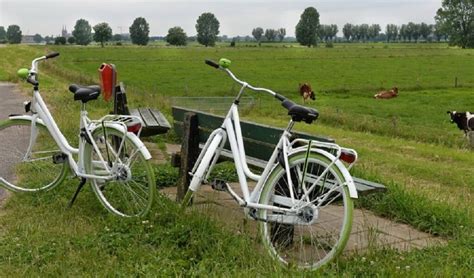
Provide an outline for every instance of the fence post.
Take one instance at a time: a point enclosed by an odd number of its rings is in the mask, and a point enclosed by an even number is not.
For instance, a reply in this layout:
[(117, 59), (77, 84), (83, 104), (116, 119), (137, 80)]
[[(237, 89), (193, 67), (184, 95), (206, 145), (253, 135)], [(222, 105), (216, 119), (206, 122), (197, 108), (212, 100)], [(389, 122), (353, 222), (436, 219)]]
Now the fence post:
[(177, 188), (177, 194), (176, 199), (178, 202), (182, 201), (188, 189), (191, 178), (189, 173), (193, 168), (199, 154), (199, 139), (198, 118), (196, 114), (191, 112), (187, 112), (184, 116), (183, 127), (184, 130), (183, 134), (181, 150), (180, 177)]

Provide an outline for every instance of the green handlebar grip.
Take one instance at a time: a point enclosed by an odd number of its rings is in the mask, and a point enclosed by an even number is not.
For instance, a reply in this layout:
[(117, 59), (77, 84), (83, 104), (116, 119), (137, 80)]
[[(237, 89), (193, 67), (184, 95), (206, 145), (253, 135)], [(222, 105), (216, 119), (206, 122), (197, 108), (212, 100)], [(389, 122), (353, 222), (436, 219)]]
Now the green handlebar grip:
[(18, 77), (25, 79), (27, 78), (29, 74), (29, 70), (25, 68), (22, 68), (18, 70), (17, 73)]
[(230, 60), (225, 58), (221, 58), (219, 61), (219, 65), (223, 68), (229, 68), (231, 64), (231, 61)]

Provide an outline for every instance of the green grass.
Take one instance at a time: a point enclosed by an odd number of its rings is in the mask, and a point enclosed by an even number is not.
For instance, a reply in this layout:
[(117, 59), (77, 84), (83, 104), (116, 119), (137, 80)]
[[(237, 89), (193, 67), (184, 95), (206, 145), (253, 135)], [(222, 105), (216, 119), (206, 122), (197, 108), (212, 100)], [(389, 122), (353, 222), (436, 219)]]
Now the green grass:
[[(226, 57), (233, 60), (232, 70), (242, 79), (259, 86), (268, 87), (299, 102), (298, 83), (310, 82), (317, 95), (317, 101), (310, 105), (320, 110), (322, 123), (356, 131), (369, 132), (383, 135), (458, 147), (465, 146), (459, 138), (459, 133), (449, 122), (446, 110), (462, 111), (472, 109), (470, 105), (473, 96), (474, 78), (474, 50), (464, 50), (447, 47), (443, 44), (390, 44), (388, 49), (376, 44), (342, 44), (333, 49), (290, 47), (231, 48), (227, 47), (213, 48), (194, 47), (182, 48), (148, 47), (114, 47), (102, 48), (52, 47), (63, 54), (50, 68), (55, 74), (82, 82), (98, 82), (97, 69), (102, 62), (115, 63), (119, 72), (119, 79), (127, 85), (132, 104), (138, 106), (152, 102), (161, 109), (167, 109), (173, 101), (170, 97), (228, 96), (234, 95), (237, 88), (231, 80), (222, 73), (204, 65), (204, 59)], [(248, 93), (258, 100), (259, 105), (251, 114), (259, 117), (284, 115), (284, 110), (274, 109), (276, 104), (267, 96)], [(388, 101), (373, 100), (373, 95), (381, 88), (390, 88), (394, 86), (400, 87), (400, 98)], [(463, 89), (453, 89), (455, 76)]]
[[(356, 204), (381, 215), (448, 239), (448, 245), (407, 252), (373, 248), (367, 253), (346, 257), (320, 271), (319, 276), (469, 276), (473, 271), (474, 210), (472, 203), (474, 180), (472, 151), (466, 149), (461, 132), (447, 120), (446, 110), (471, 110), (474, 81), (474, 51), (450, 48), (443, 44), (367, 44), (336, 44), (334, 49), (319, 48), (315, 49), (276, 44), (261, 47), (209, 48), (191, 46), (187, 48), (147, 47), (52, 47), (62, 53), (58, 59), (40, 67), (43, 95), (69, 139), (75, 142), (79, 107), (66, 89), (69, 82), (97, 82), (97, 69), (102, 62), (116, 63), (120, 78), (128, 87), (130, 107), (151, 106), (162, 109), (168, 117), (173, 96), (219, 96), (230, 95), (237, 90), (224, 74), (204, 65), (203, 59), (225, 57), (233, 60), (232, 69), (245, 80), (260, 86), (267, 86), (300, 102), (296, 89), (299, 82), (311, 81), (317, 92), (318, 101), (308, 104), (319, 109), (321, 115), (316, 125), (297, 124), (296, 129), (335, 138), (341, 145), (355, 148), (361, 156), (354, 172), (357, 176), (387, 184), (389, 192), (361, 198)], [(145, 220), (124, 220), (109, 216), (89, 190), (80, 196), (77, 204), (70, 210), (64, 209), (78, 181), (70, 179), (59, 189), (44, 194), (30, 195), (14, 194), (0, 218), (0, 274), (7, 276), (58, 276), (66, 274), (80, 276), (115, 276), (146, 275), (201, 276), (211, 274), (218, 276), (301, 276), (293, 270), (283, 270), (269, 260), (267, 256), (254, 247), (255, 242), (246, 235), (236, 235), (204, 216), (193, 212), (181, 215), (176, 205), (166, 201), (153, 209), (155, 213)], [(0, 80), (17, 80), (14, 74), (19, 67), (29, 65), (29, 61), (47, 50), (35, 47), (0, 47)], [(284, 126), (287, 119), (285, 112), (273, 98), (254, 95), (258, 103), (244, 115), (246, 119), (276, 126)], [(379, 87), (396, 86), (400, 87), (400, 97), (387, 101), (375, 101), (371, 97)], [(101, 101), (89, 104), (90, 115), (97, 118), (111, 109), (111, 105)], [(167, 185), (176, 178), (176, 171), (168, 166), (156, 169), (162, 183)], [(222, 171), (231, 178), (235, 177), (230, 167), (223, 166)], [(455, 75), (464, 88), (452, 88)]]

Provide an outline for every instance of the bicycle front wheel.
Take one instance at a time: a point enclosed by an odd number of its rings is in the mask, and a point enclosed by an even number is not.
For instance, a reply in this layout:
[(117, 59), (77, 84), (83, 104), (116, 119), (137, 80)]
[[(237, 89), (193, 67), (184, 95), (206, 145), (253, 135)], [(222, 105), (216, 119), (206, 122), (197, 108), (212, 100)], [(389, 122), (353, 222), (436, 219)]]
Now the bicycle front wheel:
[(261, 233), (265, 246), (273, 256), (285, 265), (314, 270), (327, 263), (339, 255), (345, 247), (351, 231), (353, 206), (344, 177), (335, 165), (330, 166), (330, 159), (317, 153), (310, 153), (307, 158), (305, 153), (297, 153), (289, 156), (290, 175), (293, 190), (294, 202), (292, 202), (289, 184), (285, 169), (280, 165), (273, 170), (264, 186), (260, 199), (260, 204), (286, 208), (298, 208), (294, 213), (274, 211), (261, 209), (259, 213)]
[(9, 119), (0, 122), (0, 184), (13, 191), (22, 192), (32, 192), (50, 189), (62, 182), (66, 176), (67, 172), (67, 161), (54, 161), (53, 156), (61, 153), (56, 143), (45, 126), (36, 123), (33, 129), (31, 120), (21, 119)]
[(95, 129), (92, 134), (93, 140), (98, 147), (97, 151), (90, 143), (86, 145), (85, 151), (86, 173), (98, 176), (114, 175), (114, 178), (109, 180), (101, 179), (90, 179), (92, 184), (93, 189), (99, 199), (106, 209), (117, 215), (125, 217), (131, 217), (142, 216), (149, 212), (154, 198), (156, 188), (153, 170), (149, 161), (145, 159), (138, 146), (127, 136), (124, 139), (124, 134), (116, 129), (106, 127)]

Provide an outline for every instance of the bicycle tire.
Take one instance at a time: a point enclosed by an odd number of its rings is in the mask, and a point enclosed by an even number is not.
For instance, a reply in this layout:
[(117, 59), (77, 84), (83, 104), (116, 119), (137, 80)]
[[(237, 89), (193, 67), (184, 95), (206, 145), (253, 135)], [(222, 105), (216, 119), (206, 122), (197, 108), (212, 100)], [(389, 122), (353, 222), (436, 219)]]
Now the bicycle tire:
[[(333, 164), (325, 174), (324, 170), (330, 165), (330, 159), (318, 153), (310, 152), (308, 157), (305, 184), (307, 190), (318, 177), (323, 175), (319, 183), (309, 195), (309, 200), (318, 204), (314, 210), (309, 206), (295, 214), (293, 218), (288, 217), (285, 224), (280, 220), (275, 220), (282, 216), (282, 213), (261, 209), (259, 212), (261, 237), (265, 246), (272, 256), (285, 265), (290, 266), (296, 266), (303, 269), (315, 270), (337, 257), (342, 251), (347, 243), (351, 231), (352, 223), (353, 203), (348, 190), (345, 179), (340, 170)], [(287, 206), (274, 203), (276, 196), (288, 197), (289, 193), (286, 170), (279, 164), (270, 174), (263, 188), (260, 196), (259, 203), (265, 205)], [(290, 155), (289, 160), (290, 173), (294, 191), (295, 199), (301, 198), (303, 194), (301, 189), (304, 164), (306, 160), (306, 152), (301, 152)], [(328, 198), (320, 202), (316, 202), (317, 197)], [(308, 204), (307, 199), (300, 201)], [(330, 189), (338, 189), (331, 193)]]
[[(146, 215), (150, 211), (156, 191), (155, 179), (153, 170), (149, 161), (145, 159), (138, 146), (126, 135), (122, 149), (117, 148), (120, 143), (124, 135), (121, 131), (108, 127), (103, 128), (99, 127), (92, 132), (92, 140), (96, 143), (103, 158), (106, 160), (110, 159), (109, 169), (117, 169), (119, 175), (113, 180), (106, 181), (98, 179), (90, 179), (93, 190), (104, 207), (113, 214), (124, 217), (138, 217)], [(101, 166), (99, 157), (96, 151), (91, 144), (86, 144), (84, 152), (86, 173), (95, 175), (99, 175), (104, 172), (104, 165)], [(116, 160), (119, 156), (120, 161)]]
[(19, 192), (35, 192), (52, 189), (63, 182), (67, 174), (67, 160), (60, 163), (53, 161), (53, 155), (62, 154), (58, 146), (45, 126), (37, 122), (36, 123), (37, 136), (31, 147), (31, 151), (28, 151), (30, 145), (30, 141), (32, 129), (32, 122), (28, 119), (8, 119), (4, 121), (0, 121), (0, 156), (2, 157), (0, 171), (0, 184), (12, 191)]

